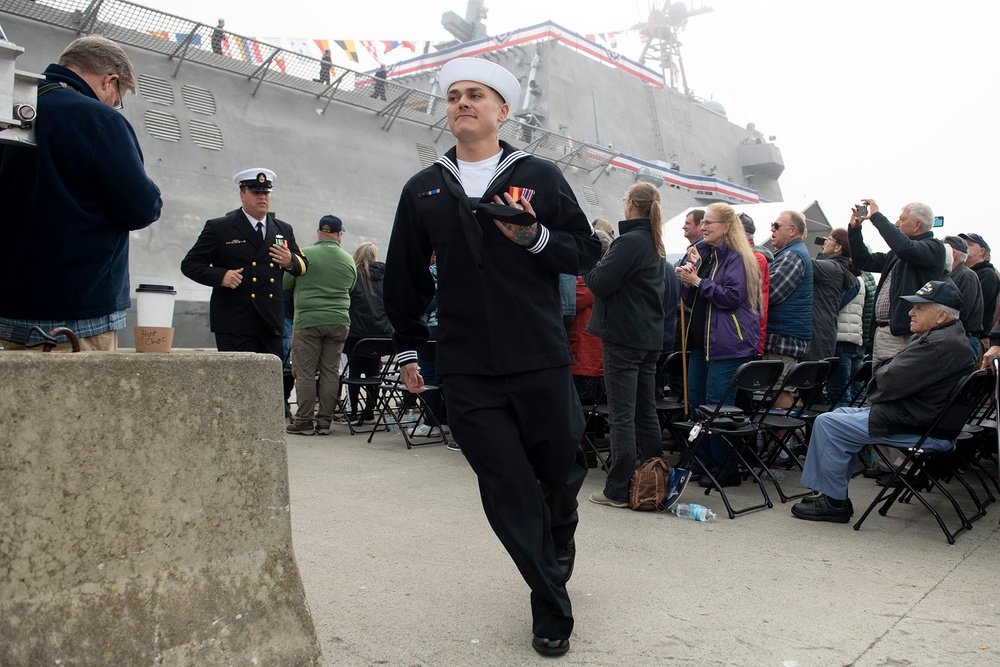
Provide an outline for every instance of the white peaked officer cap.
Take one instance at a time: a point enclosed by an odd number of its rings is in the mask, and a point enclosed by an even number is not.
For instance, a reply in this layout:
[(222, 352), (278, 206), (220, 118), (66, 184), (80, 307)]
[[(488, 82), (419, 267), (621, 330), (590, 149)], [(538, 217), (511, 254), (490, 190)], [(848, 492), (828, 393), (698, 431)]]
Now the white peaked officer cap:
[(481, 58), (461, 57), (447, 62), (440, 71), (439, 80), (443, 92), (447, 97), (447, 92), (456, 81), (470, 81), (483, 84), (495, 90), (513, 110), (518, 105), (521, 92), (521, 88), (518, 79), (510, 72), (499, 64)]
[(255, 191), (271, 191), (277, 175), (271, 169), (259, 167), (244, 170), (237, 173), (233, 178), (234, 183)]

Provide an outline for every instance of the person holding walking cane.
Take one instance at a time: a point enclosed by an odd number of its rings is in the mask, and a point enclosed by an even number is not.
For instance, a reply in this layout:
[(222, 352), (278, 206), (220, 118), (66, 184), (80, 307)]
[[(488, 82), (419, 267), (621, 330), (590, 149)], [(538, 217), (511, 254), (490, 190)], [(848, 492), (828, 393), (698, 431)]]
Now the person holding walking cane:
[[(687, 262), (675, 269), (682, 286), (681, 297), (691, 311), (682, 331), (682, 349), (691, 351), (687, 377), (686, 394), (692, 406), (718, 403), (739, 366), (753, 359), (758, 352), (762, 300), (760, 268), (750, 247), (742, 224), (732, 207), (721, 202), (709, 206), (701, 222), (702, 239), (689, 249)], [(719, 436), (712, 436), (704, 463), (722, 486), (737, 486), (741, 481), (733, 461), (727, 461), (729, 450)], [(694, 469), (693, 475), (707, 471)], [(732, 404), (732, 394), (727, 401)]]

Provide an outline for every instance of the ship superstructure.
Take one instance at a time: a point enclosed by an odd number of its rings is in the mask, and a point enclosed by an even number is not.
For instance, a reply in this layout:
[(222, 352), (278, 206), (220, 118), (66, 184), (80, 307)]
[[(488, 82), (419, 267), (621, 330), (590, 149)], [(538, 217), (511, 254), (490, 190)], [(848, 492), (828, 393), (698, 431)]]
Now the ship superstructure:
[(214, 27), (119, 0), (0, 0), (0, 19), (9, 40), (26, 50), (17, 60), (18, 69), (39, 72), (78, 34), (102, 34), (123, 45), (138, 72), (138, 95), (129, 98), (124, 112), (137, 131), (149, 174), (163, 191), (163, 219), (132, 237), (131, 282), (173, 284), (179, 289), (174, 346), (214, 346), (207, 329), (207, 289), (180, 276), (179, 263), (207, 220), (239, 206), (231, 175), (249, 166), (265, 165), (277, 172), (272, 211), (292, 225), (302, 246), (314, 242), (316, 220), (330, 212), (346, 220), (345, 249), (370, 240), (385, 252), (399, 191), (408, 177), (453, 146), (435, 73), (446, 60), (465, 54), (497, 60), (521, 79), (524, 98), (501, 129), (501, 139), (560, 165), (589, 218), (619, 219), (621, 193), (638, 178), (659, 185), (665, 215), (718, 200), (739, 204), (782, 200), (778, 179), (784, 167), (778, 147), (753, 127), (743, 128), (729, 122), (721, 105), (689, 96), (668, 73), (628, 59), (602, 45), (551, 22), (463, 42), (393, 65), (384, 78), (337, 65), (324, 82), (319, 59), (228, 32), (226, 54), (211, 49)]

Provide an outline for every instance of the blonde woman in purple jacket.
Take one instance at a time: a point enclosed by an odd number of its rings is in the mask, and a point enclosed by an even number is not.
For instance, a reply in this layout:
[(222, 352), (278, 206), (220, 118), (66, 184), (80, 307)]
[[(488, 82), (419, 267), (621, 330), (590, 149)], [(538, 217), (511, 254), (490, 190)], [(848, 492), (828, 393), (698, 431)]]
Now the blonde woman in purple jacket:
[[(691, 353), (688, 375), (688, 395), (691, 406), (718, 403), (739, 366), (755, 358), (758, 350), (762, 301), (760, 269), (748, 242), (742, 225), (733, 208), (723, 203), (713, 203), (707, 209), (701, 224), (702, 239), (688, 250), (689, 262), (677, 268), (676, 273), (682, 284), (681, 297), (691, 309), (691, 315), (682, 334), (686, 337), (686, 347)], [(730, 449), (718, 436), (711, 436), (708, 447), (702, 450), (703, 463), (722, 486), (735, 486), (740, 484), (735, 458), (728, 456)], [(712, 486), (707, 476), (701, 476), (702, 486)], [(706, 471), (693, 467), (692, 474), (700, 474)], [(725, 403), (732, 404), (734, 396), (730, 395)]]

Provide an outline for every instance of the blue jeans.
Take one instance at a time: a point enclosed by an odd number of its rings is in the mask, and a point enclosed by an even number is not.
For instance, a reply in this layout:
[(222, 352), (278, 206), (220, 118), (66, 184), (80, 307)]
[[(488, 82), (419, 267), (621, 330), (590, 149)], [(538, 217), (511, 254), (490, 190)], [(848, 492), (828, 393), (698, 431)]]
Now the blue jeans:
[(840, 360), (827, 385), (827, 398), (832, 401), (840, 396), (840, 404), (848, 402), (860, 388), (853, 385), (842, 397), (841, 392), (848, 383), (853, 375), (863, 362), (864, 356), (864, 347), (847, 342), (837, 342), (835, 349), (835, 354)]
[(607, 498), (620, 502), (628, 501), (629, 483), (636, 466), (637, 447), (643, 461), (651, 457), (663, 455), (662, 437), (655, 405), (655, 373), (659, 350), (642, 350), (614, 344), (604, 341), (602, 354), (609, 411), (612, 462), (605, 485), (604, 494)]
[[(688, 371), (688, 397), (692, 412), (700, 405), (708, 404), (713, 405), (720, 401), (736, 371), (743, 364), (753, 359), (750, 357), (707, 361), (704, 349), (693, 349)], [(708, 446), (699, 448), (699, 457), (703, 463), (716, 478), (725, 477), (732, 473), (737, 461), (736, 457), (729, 458), (731, 450), (720, 435), (711, 435), (708, 441)], [(724, 404), (733, 405), (737, 394), (734, 390), (727, 398)], [(696, 464), (691, 468), (695, 472), (703, 472)]]
[[(809, 444), (801, 478), (801, 485), (838, 500), (846, 499), (848, 487), (855, 465), (857, 453), (867, 444), (882, 444), (903, 448), (913, 445), (920, 439), (919, 435), (903, 434), (877, 438), (870, 437), (868, 428), (870, 408), (850, 408), (844, 407), (819, 415), (815, 421)], [(951, 451), (956, 441), (927, 437), (921, 447), (931, 451)]]

